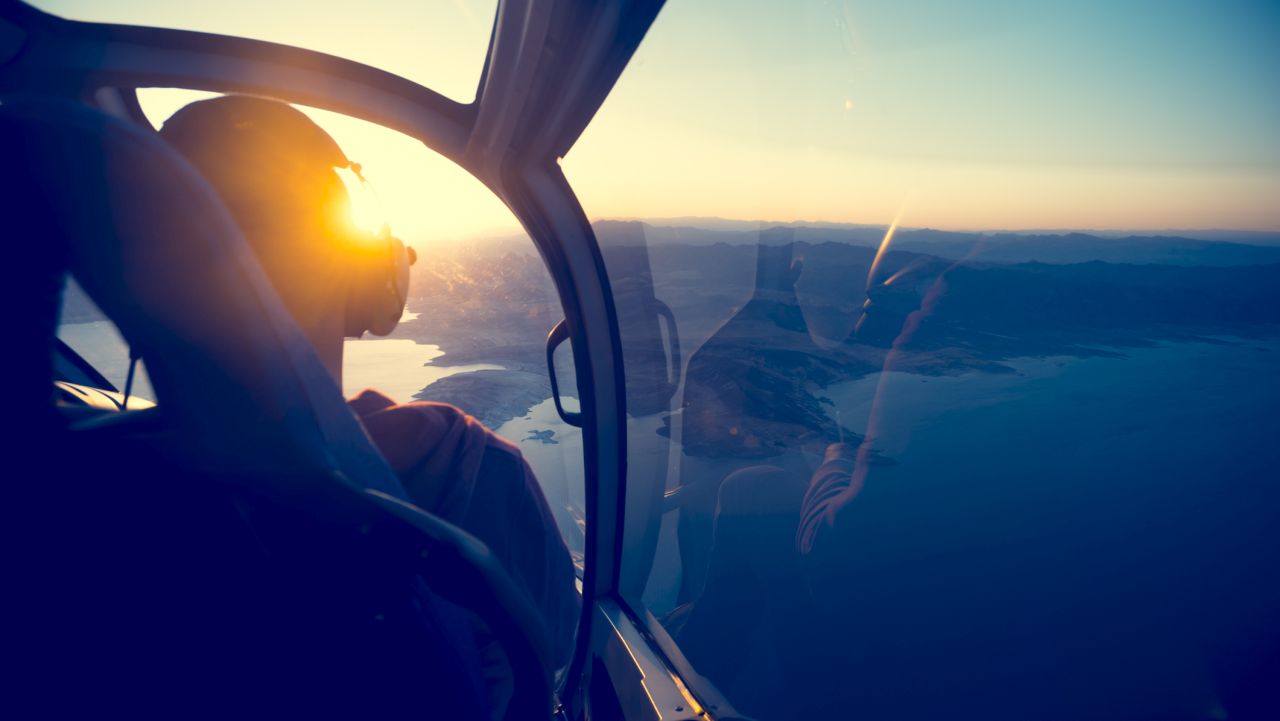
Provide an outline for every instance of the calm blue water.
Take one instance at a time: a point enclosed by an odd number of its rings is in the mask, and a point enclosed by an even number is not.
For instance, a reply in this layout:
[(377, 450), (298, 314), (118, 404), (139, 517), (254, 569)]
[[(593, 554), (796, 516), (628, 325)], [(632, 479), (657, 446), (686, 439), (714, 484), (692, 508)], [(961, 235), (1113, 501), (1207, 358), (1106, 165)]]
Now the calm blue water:
[[(884, 394), (875, 445), (896, 463), (872, 468), (865, 487), (816, 561), (804, 570), (805, 614), (725, 611), (718, 639), (744, 633), (753, 639), (743, 671), (716, 681), (739, 711), (766, 721), (846, 713), (875, 718), (967, 718), (1223, 718), (1227, 679), (1255, 661), (1249, 654), (1280, 640), (1274, 609), (1280, 606), (1280, 419), (1280, 341), (1273, 339), (1215, 343), (1182, 343), (1122, 351), (1123, 358), (1030, 358), (1013, 361), (1017, 374), (970, 373), (942, 378), (891, 372), (881, 385), (879, 374), (825, 390), (847, 427), (865, 432), (877, 385)], [(660, 609), (680, 571), (673, 536), (663, 546), (645, 598)], [(777, 701), (802, 697), (805, 708)]]

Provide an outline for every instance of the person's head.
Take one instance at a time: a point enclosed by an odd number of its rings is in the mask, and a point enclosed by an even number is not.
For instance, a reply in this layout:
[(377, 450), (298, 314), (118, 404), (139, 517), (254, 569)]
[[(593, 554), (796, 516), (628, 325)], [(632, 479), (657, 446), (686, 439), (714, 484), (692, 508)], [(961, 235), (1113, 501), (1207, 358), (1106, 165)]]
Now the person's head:
[(231, 95), (195, 102), (179, 110), (163, 124), (160, 134), (202, 172), (222, 198), (288, 309), (323, 355), (326, 347), (340, 350), (342, 335), (358, 335), (367, 329), (382, 335), (390, 331), (402, 309), (411, 254), (395, 239), (375, 236), (352, 225), (349, 194), (337, 170), (356, 167), (327, 133), (303, 113), (285, 103), (263, 98)]

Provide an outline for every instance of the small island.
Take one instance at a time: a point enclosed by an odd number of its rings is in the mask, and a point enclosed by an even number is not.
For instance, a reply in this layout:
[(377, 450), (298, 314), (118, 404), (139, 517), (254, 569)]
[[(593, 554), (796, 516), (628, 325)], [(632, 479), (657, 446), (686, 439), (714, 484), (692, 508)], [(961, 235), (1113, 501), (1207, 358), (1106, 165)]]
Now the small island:
[(523, 441), (539, 441), (544, 444), (555, 445), (559, 443), (554, 438), (555, 434), (555, 430), (541, 430), (535, 429), (530, 431), (529, 436)]

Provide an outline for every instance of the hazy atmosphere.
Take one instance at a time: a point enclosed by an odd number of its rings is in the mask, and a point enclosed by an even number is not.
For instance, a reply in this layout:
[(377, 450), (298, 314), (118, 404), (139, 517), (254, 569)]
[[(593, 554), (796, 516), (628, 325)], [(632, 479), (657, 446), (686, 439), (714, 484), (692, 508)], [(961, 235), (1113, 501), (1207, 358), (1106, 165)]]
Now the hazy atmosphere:
[[(1280, 58), (1280, 6), (1262, 0), (1067, 3), (994, 0), (962, 4), (931, 2), (670, 3), (661, 14), (621, 81), (563, 166), (589, 215), (596, 218), (707, 216), (766, 222), (830, 221), (954, 229), (1280, 230), (1280, 96), (1274, 89)], [(39, 6), (70, 17), (179, 27), (259, 37), (334, 53), (402, 74), (463, 102), (474, 98), (495, 4), (476, 2), (340, 5), (224, 3), (196, 8), (156, 2), (93, 3), (49, 0)], [(392, 224), (411, 236), (458, 238), (514, 230), (514, 223), (483, 189), (445, 162), (394, 138), (395, 134), (336, 120), (326, 123), (376, 186)]]
[[(338, 309), (307, 327), (331, 330), (329, 374), (347, 397), (377, 387), (396, 405), (445, 414), (484, 440), (472, 448), (501, 449), (519, 481), (467, 489), (527, 489), (517, 504), (498, 494), (448, 508), (501, 528), (500, 550), (523, 554), (528, 531), (555, 542), (574, 602), (585, 587), (592, 670), (628, 720), (653, 714), (650, 682), (676, 674), (698, 695), (698, 718), (1042, 721), (1275, 719), (1280, 712), (1280, 523), (1280, 420), (1280, 2), (1235, 0), (970, 2), (672, 0), (665, 5), (593, 120), (562, 159), (537, 158), (537, 142), (475, 151), (501, 173), (484, 174), (539, 231), (539, 250), (493, 191), (418, 141), (360, 120), (302, 107), (362, 167), (368, 183), (348, 182), (357, 227), (389, 227), (416, 250), (416, 265), (391, 236), (355, 236), (389, 250), (393, 278), (365, 258), (334, 257), (325, 280), (295, 270), (311, 245), (264, 267)], [(275, 3), (42, 0), (38, 6), (69, 17), (196, 29), (295, 44), (379, 66), (470, 104), (484, 66), (496, 2)], [(122, 389), (134, 366), (116, 328), (73, 283), (64, 300), (59, 336)], [(144, 87), (139, 99), (153, 126), (205, 93)], [(455, 472), (416, 425), (394, 438), (429, 458), (402, 465)], [(574, 59), (565, 34), (539, 37), (538, 70)], [(350, 326), (354, 307), (386, 299), (393, 301), (382, 323)], [(585, 81), (504, 86), (513, 93), (597, 87)], [(529, 183), (556, 162), (570, 185)], [(631, 5), (566, 5), (594, 19)], [(502, 515), (515, 508), (542, 519), (522, 527)], [(155, 396), (144, 371), (132, 389), (141, 398)], [(306, 117), (267, 102), (314, 131)]]

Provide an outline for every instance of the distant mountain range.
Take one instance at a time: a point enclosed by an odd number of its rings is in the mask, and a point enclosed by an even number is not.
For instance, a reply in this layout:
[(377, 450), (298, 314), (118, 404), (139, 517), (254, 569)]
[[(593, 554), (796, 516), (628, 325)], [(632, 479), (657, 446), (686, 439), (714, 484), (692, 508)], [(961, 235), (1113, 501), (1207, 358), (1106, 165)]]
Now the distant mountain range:
[[(1025, 357), (1113, 355), (1163, 342), (1242, 343), (1280, 330), (1280, 247), (1167, 236), (1104, 237), (1087, 234), (983, 234), (900, 229), (887, 252), (877, 255), (884, 228), (822, 224), (760, 228), (671, 226), (647, 222), (599, 221), (595, 225), (614, 293), (628, 375), (628, 409), (640, 415), (667, 415), (668, 407), (681, 408), (685, 451), (705, 458), (770, 457), (799, 445), (857, 438), (828, 418), (825, 389), (888, 367), (922, 375), (1012, 371), (1008, 360)], [(497, 369), (452, 375), (423, 389), (418, 398), (456, 403), (495, 428), (550, 397), (545, 350), (547, 333), (564, 315), (556, 289), (527, 237), (492, 243), (425, 246), (414, 269), (409, 306), (421, 319), (399, 326), (391, 337), (438, 345), (446, 353), (432, 365), (496, 364)], [(64, 297), (63, 321), (74, 324), (103, 318), (73, 283)], [(668, 379), (667, 345), (673, 333), (683, 349), (684, 385)], [(565, 396), (576, 395), (567, 352), (560, 375)], [(659, 308), (669, 307), (673, 322), (659, 322)]]
[[(1235, 241), (1176, 235), (1120, 235), (1076, 232), (1052, 233), (986, 233), (899, 228), (891, 243), (892, 250), (907, 251), (951, 259), (965, 258), (974, 263), (1020, 263), (1033, 262), (1063, 264), (1097, 261), (1113, 263), (1200, 266), (1256, 265), (1280, 262), (1280, 234), (1252, 233), (1237, 231), (1208, 231), (1204, 234)], [(641, 221), (647, 245), (676, 243), (692, 245), (735, 244), (838, 243), (874, 247), (882, 242), (886, 229), (882, 226), (817, 223), (767, 225), (717, 219), (658, 219)], [(637, 221), (601, 220), (594, 224), (598, 236), (616, 234), (621, 227), (634, 225)]]
[[(1280, 245), (1280, 230), (1196, 229), (1174, 228), (1148, 229), (1093, 229), (1076, 227), (1072, 228), (991, 228), (979, 230), (938, 230), (962, 235), (973, 234), (1038, 236), (1084, 234), (1101, 238), (1150, 237), (1168, 237), (1258, 245)], [(887, 224), (846, 223), (825, 221), (780, 221), (742, 220), (703, 216), (679, 216), (674, 217), (624, 218), (605, 218), (592, 222), (640, 222), (657, 227), (671, 227), (729, 231), (753, 231), (762, 229), (782, 227), (828, 229), (871, 229), (883, 233)], [(904, 227), (903, 230), (935, 230), (926, 228)]]
[(757, 231), (705, 230), (602, 221), (594, 227), (604, 249), (645, 243), (649, 261), (639, 274), (611, 263), (610, 277), (651, 276), (656, 297), (669, 306), (678, 322), (681, 345), (690, 351), (682, 400), (684, 453), (705, 458), (773, 457), (802, 444), (831, 442), (843, 434), (826, 414), (825, 388), (890, 367), (900, 371), (928, 375), (1013, 371), (1006, 361), (1024, 357), (1123, 355), (1126, 349), (1171, 342), (1247, 343), (1249, 338), (1273, 334), (1280, 325), (1280, 249), (1177, 238), (1099, 238), (1087, 235), (986, 237), (931, 231), (905, 231), (878, 260), (879, 232), (852, 228), (775, 227)]

